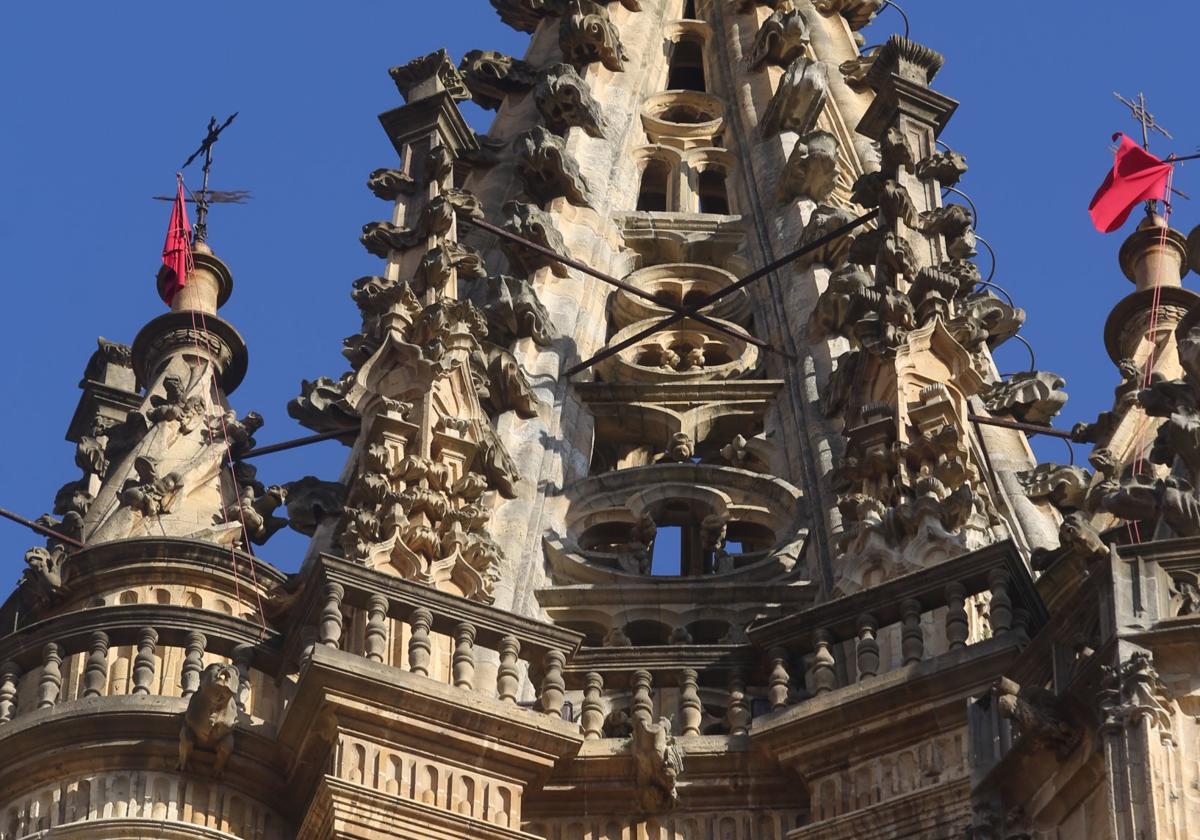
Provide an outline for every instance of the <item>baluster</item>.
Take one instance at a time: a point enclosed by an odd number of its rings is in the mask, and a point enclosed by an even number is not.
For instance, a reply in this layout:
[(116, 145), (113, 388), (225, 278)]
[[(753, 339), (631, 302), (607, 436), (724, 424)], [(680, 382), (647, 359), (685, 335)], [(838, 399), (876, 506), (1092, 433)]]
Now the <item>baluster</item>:
[(158, 637), (157, 632), (152, 628), (143, 628), (140, 632), (137, 645), (138, 649), (135, 659), (133, 674), (134, 687), (132, 693), (136, 695), (144, 695), (149, 694), (153, 680), (155, 668), (155, 654)]
[(857, 621), (858, 636), (856, 642), (856, 663), (859, 681), (869, 677), (878, 676), (880, 662), (879, 645), (877, 640), (878, 622), (871, 614), (862, 614)]
[(475, 660), (473, 647), (476, 635), (476, 628), (468, 622), (460, 622), (455, 629), (455, 645), (452, 660), (453, 683), (458, 688), (470, 691), (474, 690)]
[(596, 672), (587, 672), (585, 679), (585, 687), (580, 720), (582, 731), (586, 740), (596, 740), (601, 738), (604, 718), (603, 708), (601, 700), (604, 682), (602, 675)]
[(53, 707), (57, 701), (62, 682), (61, 669), (62, 654), (58, 643), (48, 642), (43, 649), (43, 668), (38, 687), (38, 697), (37, 708), (41, 709)]
[(997, 568), (989, 573), (988, 583), (991, 591), (991, 598), (989, 610), (989, 619), (993, 636), (1003, 635), (1011, 631), (1013, 618), (1012, 603), (1009, 591), (1010, 576), (1005, 569)]
[(386, 647), (388, 601), (383, 595), (373, 594), (368, 601), (368, 620), (365, 632), (365, 641), (366, 655), (369, 660), (382, 663)]
[(300, 659), (300, 667), (305, 668), (311, 663), (315, 655), (316, 650), (320, 645), (320, 628), (316, 625), (305, 625), (300, 630), (300, 644), (301, 648)]
[(680, 704), (681, 735), (699, 735), (702, 716), (702, 706), (698, 692), (698, 672), (694, 669), (686, 668), (681, 671)]
[(1019, 645), (1023, 647), (1029, 644), (1030, 640), (1029, 631), (1029, 624), (1031, 617), (1028, 610), (1021, 608), (1016, 608), (1013, 612), (1013, 619), (1012, 630), (1017, 640)]
[(641, 720), (644, 724), (649, 725), (653, 723), (653, 704), (651, 696), (652, 684), (652, 675), (648, 670), (638, 669), (632, 675), (633, 695), (631, 705), (631, 717), (635, 720)]
[(92, 634), (85, 668), (83, 697), (98, 697), (104, 693), (107, 683), (109, 671), (109, 637), (105, 632), (97, 630)]
[(787, 649), (780, 647), (775, 647), (768, 652), (771, 663), (771, 671), (769, 677), (768, 699), (772, 710), (783, 708), (787, 705), (789, 693), (788, 654)]
[(902, 619), (902, 636), (901, 649), (904, 665), (913, 664), (921, 661), (924, 656), (924, 640), (921, 620), (922, 614), (922, 605), (917, 599), (907, 599), (901, 603)]
[(953, 582), (946, 586), (945, 593), (947, 604), (947, 612), (945, 622), (945, 629), (949, 650), (964, 648), (969, 634), (968, 619), (965, 607), (966, 589), (961, 583)]
[(232, 652), (232, 662), (238, 673), (239, 681), (235, 699), (238, 709), (243, 713), (248, 713), (248, 708), (250, 692), (250, 670), (255, 650), (252, 644), (243, 643), (235, 646)]
[(518, 657), (520, 649), (520, 643), (518, 639), (510, 634), (501, 638), (498, 648), (500, 659), (497, 675), (497, 692), (500, 700), (512, 703), (516, 703), (520, 682), (518, 664)]
[(747, 735), (751, 719), (749, 702), (746, 696), (745, 680), (740, 670), (735, 669), (731, 674), (728, 691), (729, 692), (726, 719), (730, 735)]
[(182, 690), (181, 697), (188, 698), (198, 690), (200, 681), (200, 674), (203, 668), (203, 655), (207, 645), (206, 637), (201, 633), (192, 631), (187, 634), (185, 642), (185, 657), (182, 667), (180, 686)]
[(560, 650), (549, 650), (543, 660), (544, 674), (541, 685), (540, 698), (542, 711), (551, 715), (561, 716), (565, 695), (565, 684), (563, 676), (563, 669), (565, 665), (565, 656)]
[(409, 670), (413, 673), (423, 676), (428, 676), (431, 653), (430, 629), (433, 621), (433, 614), (428, 609), (423, 607), (413, 610), (410, 616), (411, 633), (408, 646)]
[(324, 603), (321, 616), (319, 642), (326, 647), (339, 648), (343, 627), (343, 617), (341, 606), (344, 595), (344, 588), (339, 584), (331, 582), (326, 584), (323, 591)]
[(0, 724), (5, 723), (12, 720), (15, 714), (16, 706), (15, 701), (17, 693), (20, 670), (15, 662), (7, 661), (0, 668)]
[(815, 648), (812, 670), (814, 681), (814, 694), (822, 694), (833, 690), (836, 686), (835, 660), (832, 652), (833, 636), (827, 630), (819, 629), (814, 633)]

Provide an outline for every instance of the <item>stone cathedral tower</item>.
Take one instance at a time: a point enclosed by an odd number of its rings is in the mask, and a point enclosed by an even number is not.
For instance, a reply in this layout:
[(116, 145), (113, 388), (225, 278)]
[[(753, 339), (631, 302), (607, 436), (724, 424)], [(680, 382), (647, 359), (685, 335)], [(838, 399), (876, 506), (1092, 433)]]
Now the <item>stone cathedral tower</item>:
[[(1104, 336), (1120, 375), (1112, 410), (1070, 434), (1092, 448), (1092, 470), (1035, 461), (1025, 433), (1044, 430), (1066, 401), (1062, 379), (1043, 370), (1001, 375), (990, 353), (1019, 332), (1025, 313), (977, 266), (972, 207), (952, 200), (966, 159), (937, 141), (957, 105), (934, 87), (941, 55), (898, 35), (863, 51), (859, 32), (885, 5), (879, 0), (490, 0), (504, 22), (532, 35), (527, 55), (433, 53), (390, 70), (405, 103), (379, 118), (398, 156), (368, 178), (382, 217), (363, 226), (362, 244), (381, 259), (379, 273), (351, 284), (362, 327), (343, 343), (348, 370), (308, 381), (287, 409), (301, 424), (347, 445), (343, 474), (267, 486), (256, 476), (258, 415), (230, 408), (249, 356), (239, 333), (217, 313), (233, 291), (233, 272), (201, 241), (183, 291), (126, 346), (101, 340), (68, 431), (83, 475), (60, 490), (25, 577), (0, 614), (0, 838), (693, 840), (941, 839), (1142, 840), (1200, 836), (1200, 498), (1200, 306), (1180, 282), (1200, 248), (1151, 213), (1121, 247), (1120, 265), (1136, 289), (1115, 306)], [(250, 552), (285, 524), (312, 537), (300, 573), (286, 577)], [(470, 131), (456, 103), (468, 99), (497, 113), (487, 137)]]

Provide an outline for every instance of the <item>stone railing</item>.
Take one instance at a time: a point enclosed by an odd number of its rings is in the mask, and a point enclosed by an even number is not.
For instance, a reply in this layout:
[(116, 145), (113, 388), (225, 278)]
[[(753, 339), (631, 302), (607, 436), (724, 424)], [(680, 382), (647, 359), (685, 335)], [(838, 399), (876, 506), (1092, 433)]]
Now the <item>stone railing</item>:
[(1020, 647), (1046, 622), (1046, 613), (1027, 569), (1010, 542), (993, 545), (846, 597), (836, 598), (792, 616), (750, 628), (749, 635), (755, 646), (767, 654), (769, 707), (776, 709), (939, 656), (954, 654), (992, 637), (1009, 637)]
[(51, 708), (62, 703), (114, 695), (155, 695), (188, 697), (197, 690), (206, 659), (234, 663), (242, 679), (237, 700), (242, 712), (270, 719), (278, 705), (275, 679), (280, 659), (272, 644), (275, 632), (241, 618), (174, 605), (121, 605), (68, 612), (30, 625), (0, 641), (0, 725), (33, 710)]
[(284, 655), (303, 663), (317, 644), (340, 649), (478, 694), (490, 695), (510, 704), (534, 705), (547, 714), (562, 715), (565, 697), (564, 668), (581, 644), (582, 634), (514, 614), (325, 554), (314, 569)]
[[(566, 684), (577, 707), (577, 718), (586, 740), (625, 736), (628, 723), (622, 716), (641, 718), (648, 724), (664, 717), (673, 721), (673, 734), (687, 736), (716, 733), (738, 735), (747, 733), (753, 710), (750, 684), (756, 682), (757, 657), (748, 645), (690, 645), (682, 646), (622, 647), (587, 648), (581, 651), (566, 668)], [(609, 716), (618, 712), (617, 720)]]

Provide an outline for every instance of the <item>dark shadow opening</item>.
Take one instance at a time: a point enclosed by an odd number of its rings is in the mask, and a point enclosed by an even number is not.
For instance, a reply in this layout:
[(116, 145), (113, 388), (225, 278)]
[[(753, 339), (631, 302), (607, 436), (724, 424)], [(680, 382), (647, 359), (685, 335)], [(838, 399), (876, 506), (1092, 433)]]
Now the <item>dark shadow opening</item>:
[(653, 159), (648, 161), (643, 171), (637, 206), (637, 210), (648, 211), (667, 211), (667, 202), (668, 184), (670, 176), (670, 168), (668, 164), (660, 160)]
[(674, 90), (706, 91), (702, 49), (701, 44), (692, 40), (682, 40), (673, 45), (669, 69), (667, 89)]
[(730, 214), (730, 209), (724, 173), (715, 169), (707, 169), (700, 173), (698, 183), (699, 209), (700, 213), (721, 214)]

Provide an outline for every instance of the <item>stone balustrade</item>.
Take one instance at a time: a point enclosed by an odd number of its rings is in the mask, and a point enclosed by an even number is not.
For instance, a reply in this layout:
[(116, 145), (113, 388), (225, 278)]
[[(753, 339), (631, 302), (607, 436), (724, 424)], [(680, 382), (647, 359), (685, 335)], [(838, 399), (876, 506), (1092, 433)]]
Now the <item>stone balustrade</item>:
[(768, 696), (772, 710), (814, 697), (943, 655), (960, 655), (974, 644), (1002, 636), (1022, 647), (1045, 620), (1045, 611), (1026, 568), (1009, 543), (1002, 543), (822, 604), (799, 613), (749, 629), (750, 640), (768, 655)]
[(175, 605), (114, 605), (66, 613), (27, 626), (23, 631), (0, 640), (0, 726), (23, 714), (96, 697), (122, 695), (151, 695), (187, 697), (197, 689), (202, 668), (214, 661), (232, 662), (242, 678), (237, 699), (240, 709), (253, 716), (271, 718), (278, 704), (276, 681), (280, 659), (271, 643), (275, 632), (244, 619)]
[(295, 655), (303, 664), (317, 645), (340, 649), (472, 692), (491, 695), (504, 702), (534, 706), (547, 714), (562, 715), (566, 693), (564, 671), (568, 657), (573, 655), (584, 638), (579, 633), (516, 615), (331, 556), (322, 556), (313, 580), (294, 618), (301, 630), (292, 636), (301, 639), (286, 656)]

